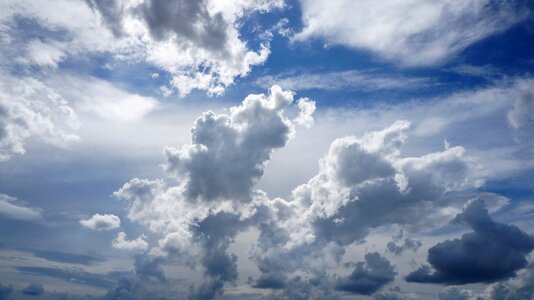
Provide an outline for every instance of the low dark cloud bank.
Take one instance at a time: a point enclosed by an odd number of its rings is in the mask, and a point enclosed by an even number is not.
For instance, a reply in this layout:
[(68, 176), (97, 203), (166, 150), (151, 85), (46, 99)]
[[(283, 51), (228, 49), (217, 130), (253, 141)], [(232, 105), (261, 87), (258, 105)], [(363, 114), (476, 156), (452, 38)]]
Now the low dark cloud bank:
[(428, 250), (428, 261), (432, 267), (424, 266), (409, 274), (405, 279), (410, 282), (457, 284), (464, 284), (482, 282), (493, 282), (515, 276), (517, 271), (527, 266), (527, 256), (534, 248), (534, 237), (522, 231), (516, 226), (496, 222), (491, 219), (482, 200), (477, 200), (470, 203), (464, 211), (456, 216), (452, 222), (470, 227), (474, 231), (465, 234), (459, 239), (449, 240), (439, 243)]

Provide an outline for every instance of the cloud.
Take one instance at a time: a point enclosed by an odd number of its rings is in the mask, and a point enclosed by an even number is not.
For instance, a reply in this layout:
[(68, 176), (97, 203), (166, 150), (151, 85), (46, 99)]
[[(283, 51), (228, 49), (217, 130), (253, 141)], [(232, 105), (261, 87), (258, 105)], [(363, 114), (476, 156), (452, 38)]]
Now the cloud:
[(284, 88), (298, 91), (303, 90), (315, 90), (338, 91), (344, 90), (369, 92), (389, 90), (418, 89), (426, 87), (433, 84), (430, 79), (421, 77), (412, 77), (387, 75), (372, 71), (361, 71), (352, 70), (346, 71), (315, 73), (290, 74), (282, 75), (266, 75), (258, 78), (255, 82), (256, 85), (266, 88), (274, 84), (280, 85)]
[(90, 76), (77, 76), (61, 75), (63, 76), (52, 77), (50, 81), (54, 86), (60, 86), (62, 95), (69, 99), (73, 99), (73, 105), (79, 113), (89, 113), (97, 116), (101, 118), (117, 122), (132, 122), (141, 120), (147, 115), (158, 107), (159, 102), (155, 99), (151, 97), (144, 96), (122, 89), (107, 81)]
[(327, 300), (340, 300), (342, 298), (334, 292), (330, 284), (322, 278), (318, 280), (312, 280), (314, 279), (307, 280), (299, 276), (296, 276), (288, 281), (286, 286), (284, 289), (280, 290), (261, 298), (263, 300), (304, 300), (308, 299)]
[(303, 98), (299, 100), (297, 104), (300, 110), (298, 115), (296, 119), (295, 118), (295, 123), (299, 124), (306, 127), (307, 128), (311, 128), (314, 122), (313, 116), (312, 116), (316, 109), (316, 106), (314, 101), (304, 98)]
[(35, 274), (47, 276), (60, 279), (68, 282), (75, 283), (97, 287), (102, 288), (109, 288), (112, 284), (111, 279), (106, 275), (89, 273), (78, 269), (62, 269), (46, 267), (21, 266), (16, 268), (17, 270), (23, 273)]
[(453, 287), (449, 287), (440, 292), (438, 296), (439, 296), (439, 300), (469, 300), (470, 298), (470, 294), (468, 291), (457, 289), (459, 288)]
[[(261, 39), (261, 31), (252, 41), (244, 40), (241, 31), (245, 17), (253, 13), (265, 13), (284, 7), (284, 2), (280, 0), (256, 0), (232, 2), (184, 0), (176, 1), (156, 0), (134, 1), (106, 1), (94, 0), (56, 1), (51, 5), (39, 0), (33, 0), (23, 3), (16, 1), (3, 1), (0, 9), (4, 12), (0, 18), (0, 33), (7, 38), (0, 41), (7, 55), (11, 56), (20, 65), (30, 67), (38, 66), (55, 67), (68, 58), (104, 53), (113, 55), (114, 59), (132, 62), (144, 62), (172, 75), (171, 84), (183, 97), (195, 89), (205, 90), (210, 94), (220, 95), (238, 77), (245, 77), (253, 66), (263, 64), (270, 53), (268, 39)], [(17, 33), (24, 30), (24, 20), (35, 25), (34, 35)], [(60, 11), (70, 11), (69, 16), (61, 15)], [(14, 51), (15, 47), (27, 51)]]
[(386, 258), (382, 257), (378, 252), (365, 254), (365, 262), (359, 262), (357, 263), (354, 271), (347, 277), (339, 279), (336, 283), (335, 288), (338, 290), (357, 294), (370, 295), (374, 293), (387, 284), (393, 281), (396, 274), (396, 272), (393, 266)]
[(45, 260), (73, 264), (92, 265), (95, 263), (104, 261), (104, 259), (100, 257), (91, 255), (83, 254), (71, 253), (58, 251), (38, 250), (31, 250), (32, 254), (37, 257), (47, 259)]
[(72, 142), (77, 141), (80, 137), (68, 132), (79, 127), (76, 115), (65, 99), (60, 96), (55, 90), (50, 88), (40, 81), (29, 77), (14, 78), (0, 73), (0, 161), (6, 161), (14, 155), (20, 155), (25, 153), (25, 143), (30, 139), (37, 139), (43, 142), (59, 146), (65, 146)]
[(410, 239), (411, 238), (405, 238), (403, 244), (398, 242), (402, 240), (403, 234), (404, 234), (402, 230), (401, 231), (399, 235), (394, 237), (392, 241), (388, 242), (387, 246), (386, 244), (387, 251), (396, 255), (399, 255), (403, 252), (407, 250), (412, 250), (410, 251), (416, 252), (422, 245), (423, 244), (419, 241)]
[(283, 147), (290, 138), (294, 130), (292, 122), (283, 116), (283, 110), (293, 102), (293, 92), (283, 91), (279, 86), (273, 86), (268, 95), (248, 95), (241, 105), (231, 108), (228, 114), (217, 115), (209, 110), (196, 120), (191, 133), (191, 143), (178, 148), (166, 147), (165, 152), (167, 158), (166, 169), (168, 173), (168, 180), (152, 180), (132, 179), (113, 195), (127, 201), (129, 209), (128, 218), (148, 226), (151, 231), (164, 236), (159, 242), (162, 249), (181, 251), (186, 248), (192, 235), (188, 227), (205, 218), (211, 210), (215, 213), (226, 205), (226, 209), (245, 203), (250, 203), (255, 194), (254, 185), (261, 176), (273, 150)]
[(482, 200), (475, 200), (470, 203), (462, 213), (458, 214), (454, 220), (455, 223), (462, 224), (470, 227), (474, 231), (465, 234), (459, 239), (449, 240), (439, 243), (428, 250), (428, 262), (433, 266), (434, 274), (427, 265), (407, 275), (406, 280), (410, 282), (463, 284), (481, 282), (492, 282), (515, 276), (517, 271), (527, 265), (526, 257), (534, 248), (534, 237), (522, 231), (516, 226), (494, 222), (490, 217)]
[(9, 300), (13, 292), (13, 288), (10, 284), (10, 286), (2, 286), (2, 284), (0, 284), (0, 300)]
[(36, 296), (42, 295), (44, 292), (44, 288), (42, 284), (36, 283), (30, 283), (27, 287), (22, 290), (22, 294), (23, 293), (27, 295)]
[(495, 300), (503, 300), (526, 299), (532, 299), (534, 296), (534, 268), (531, 264), (529, 267), (519, 272), (518, 276), (515, 278), (493, 284), (487, 288), (485, 296), (487, 298)]
[(292, 38), (298, 41), (319, 38), (330, 44), (334, 44), (371, 51), (386, 59), (408, 66), (421, 66), (441, 63), (479, 40), (507, 29), (529, 15), (529, 8), (524, 5), (517, 7), (513, 1), (464, 1), (460, 3), (455, 1), (408, 1), (400, 4), (396, 1), (340, 1), (333, 3), (329, 1), (301, 0), (303, 29)]
[(148, 249), (148, 244), (145, 240), (145, 238), (143, 235), (133, 240), (126, 240), (126, 233), (120, 231), (112, 242), (112, 247), (118, 249), (130, 250), (139, 251), (144, 251)]
[(116, 216), (111, 214), (98, 214), (98, 213), (87, 219), (82, 219), (79, 221), (81, 225), (87, 228), (94, 230), (100, 231), (107, 230), (111, 230), (119, 227), (121, 223), (120, 219)]
[(27, 221), (33, 221), (42, 219), (41, 209), (26, 206), (15, 198), (9, 196), (4, 194), (0, 194), (0, 215), (2, 215), (13, 219)]

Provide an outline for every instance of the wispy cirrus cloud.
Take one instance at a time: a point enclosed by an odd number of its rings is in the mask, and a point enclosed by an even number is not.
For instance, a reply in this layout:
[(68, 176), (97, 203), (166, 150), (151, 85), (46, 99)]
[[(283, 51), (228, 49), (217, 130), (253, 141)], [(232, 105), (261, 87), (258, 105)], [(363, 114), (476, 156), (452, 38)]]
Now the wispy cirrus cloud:
[(425, 88), (434, 84), (430, 78), (418, 77), (413, 77), (398, 75), (398, 76), (371, 71), (363, 71), (351, 70), (349, 71), (319, 72), (311, 73), (307, 72), (278, 75), (266, 75), (256, 79), (255, 84), (264, 88), (268, 88), (274, 84), (278, 84), (284, 88), (294, 90), (316, 90), (339, 91), (356, 91), (369, 92), (389, 90), (399, 90)]
[(503, 31), (527, 17), (530, 13), (528, 8), (516, 5), (515, 1), (493, 1), (489, 0), (479, 1), (434, 1), (416, 0), (399, 2), (392, 0), (376, 2), (371, 0), (351, 1), (301, 0), (303, 29), (292, 38), (296, 41), (302, 41), (310, 39), (321, 39), (328, 43), (341, 45), (353, 48), (367, 50), (395, 63), (407, 66), (422, 66), (435, 65), (443, 62), (472, 44), (489, 36)]

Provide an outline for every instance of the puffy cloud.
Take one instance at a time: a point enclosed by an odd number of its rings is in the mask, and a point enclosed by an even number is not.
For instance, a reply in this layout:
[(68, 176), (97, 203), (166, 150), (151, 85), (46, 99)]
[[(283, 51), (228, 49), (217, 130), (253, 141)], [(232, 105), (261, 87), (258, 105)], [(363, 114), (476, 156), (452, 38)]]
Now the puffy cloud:
[(0, 161), (8, 159), (14, 155), (19, 155), (25, 152), (25, 144), (28, 139), (33, 138), (59, 146), (64, 146), (79, 139), (76, 135), (67, 132), (78, 127), (78, 123), (76, 115), (65, 99), (60, 96), (56, 91), (50, 88), (40, 81), (29, 77), (15, 78), (1, 74), (0, 76)]
[(38, 296), (43, 294), (44, 292), (44, 288), (42, 284), (36, 283), (30, 283), (27, 287), (22, 290), (23, 293), (27, 295)]
[(339, 279), (335, 286), (337, 290), (358, 294), (369, 295), (374, 293), (387, 284), (393, 281), (396, 274), (394, 267), (387, 259), (376, 252), (365, 254), (365, 262), (357, 262), (355, 269), (348, 277)]
[[(178, 1), (158, 0), (134, 1), (106, 1), (94, 0), (56, 1), (52, 4), (39, 0), (33, 0), (23, 3), (16, 1), (4, 1), (0, 7), (3, 13), (0, 17), (0, 33), (7, 38), (1, 41), (7, 55), (12, 55), (17, 62), (28, 65), (57, 67), (60, 62), (68, 57), (90, 53), (110, 53), (118, 59), (136, 62), (143, 61), (171, 74), (171, 84), (183, 97), (194, 89), (207, 90), (209, 94), (221, 94), (227, 86), (231, 85), (236, 77), (246, 76), (254, 65), (262, 64), (269, 55), (269, 41), (261, 38), (257, 45), (243, 39), (241, 28), (245, 16), (255, 12), (264, 13), (285, 6), (282, 0), (253, 0), (226, 2), (207, 0), (182, 0)], [(21, 30), (21, 20), (27, 20), (35, 24), (38, 35), (32, 36), (16, 34)], [(25, 45), (26, 51), (15, 53), (12, 48), (16, 45)], [(65, 16), (59, 11), (70, 11), (69, 16)]]
[(515, 276), (517, 271), (527, 265), (526, 257), (534, 248), (534, 237), (522, 231), (517, 226), (498, 223), (491, 219), (482, 200), (475, 200), (470, 203), (462, 213), (458, 214), (454, 220), (455, 223), (462, 224), (470, 227), (474, 231), (464, 234), (460, 239), (448, 240), (437, 244), (428, 250), (428, 262), (432, 265), (434, 272), (427, 265), (407, 275), (406, 280), (412, 282), (452, 283), (461, 284), (480, 282), (491, 282)]
[(119, 227), (121, 223), (119, 217), (111, 214), (98, 214), (98, 213), (87, 219), (82, 219), (79, 221), (81, 225), (85, 227), (90, 229), (99, 231), (106, 230), (111, 230)]
[(26, 206), (15, 198), (9, 196), (4, 194), (0, 194), (0, 215), (6, 216), (10, 218), (18, 220), (31, 221), (42, 219), (41, 209)]
[(329, 43), (372, 51), (387, 59), (406, 65), (430, 65), (442, 62), (472, 44), (488, 36), (505, 30), (524, 18), (529, 14), (529, 8), (524, 5), (519, 7), (526, 13), (521, 13), (514, 1), (449, 1), (436, 1), (415, 0), (399, 3), (393, 0), (376, 2), (371, 0), (361, 1), (327, 1), (301, 0), (303, 30), (293, 38), (300, 41), (311, 38), (320, 38)]
[(315, 102), (305, 98), (299, 100), (298, 104), (297, 104), (300, 110), (298, 117), (295, 120), (295, 122), (308, 128), (310, 128), (313, 124), (314, 120), (312, 116), (316, 109)]
[(136, 239), (132, 240), (126, 240), (126, 233), (120, 231), (112, 242), (112, 247), (118, 249), (133, 250), (140, 251), (144, 251), (148, 249), (148, 243), (145, 241), (144, 236), (141, 236)]
[(273, 150), (284, 146), (294, 131), (292, 122), (283, 116), (284, 109), (293, 102), (293, 92), (284, 91), (277, 86), (272, 86), (269, 95), (249, 95), (240, 106), (231, 108), (229, 114), (216, 114), (210, 111), (198, 118), (191, 132), (191, 143), (178, 148), (165, 148), (167, 159), (166, 167), (169, 177), (165, 180), (151, 180), (133, 179), (116, 192), (116, 196), (127, 201), (129, 206), (128, 217), (132, 220), (147, 225), (151, 231), (161, 235), (160, 248), (166, 251), (181, 251), (189, 244), (193, 235), (189, 227), (207, 217), (210, 212), (215, 213), (219, 210), (230, 209), (243, 203), (250, 203), (257, 193), (254, 189), (254, 185), (261, 176)]

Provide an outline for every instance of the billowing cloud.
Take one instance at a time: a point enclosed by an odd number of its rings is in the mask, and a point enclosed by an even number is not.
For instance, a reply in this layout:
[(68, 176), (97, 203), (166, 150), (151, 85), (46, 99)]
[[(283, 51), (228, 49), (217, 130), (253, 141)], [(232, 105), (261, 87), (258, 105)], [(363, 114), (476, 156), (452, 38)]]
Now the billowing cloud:
[(131, 250), (140, 251), (144, 251), (148, 249), (148, 244), (145, 240), (145, 236), (141, 236), (135, 239), (131, 240), (126, 240), (126, 233), (120, 231), (112, 242), (112, 247), (118, 249)]
[(85, 227), (90, 229), (99, 231), (106, 230), (111, 230), (119, 227), (121, 223), (120, 218), (114, 215), (110, 214), (98, 214), (98, 213), (87, 219), (82, 219), (79, 221), (81, 225)]
[(460, 239), (448, 240), (437, 244), (428, 250), (428, 261), (433, 268), (434, 273), (429, 266), (424, 266), (408, 275), (406, 279), (411, 282), (418, 282), (462, 284), (480, 282), (491, 282), (515, 276), (517, 271), (527, 266), (527, 256), (534, 248), (534, 237), (522, 231), (517, 226), (498, 223), (491, 219), (482, 200), (475, 200), (470, 203), (462, 213), (458, 214), (454, 220), (455, 223), (462, 224), (470, 227), (474, 231), (464, 234)]
[(30, 138), (59, 146), (65, 146), (79, 139), (76, 135), (70, 132), (79, 126), (76, 115), (65, 99), (60, 96), (56, 91), (50, 88), (40, 81), (29, 77), (16, 78), (0, 74), (0, 161), (8, 159), (14, 155), (25, 154), (25, 144)]
[(393, 281), (396, 274), (396, 272), (393, 266), (388, 260), (376, 252), (365, 254), (365, 262), (358, 262), (353, 272), (348, 277), (339, 279), (335, 286), (337, 290), (358, 294), (367, 295), (372, 294), (387, 284)]
[(376, 2), (371, 0), (365, 1), (329, 1), (301, 0), (303, 29), (293, 37), (297, 40), (304, 40), (312, 38), (322, 38), (326, 43), (343, 45), (353, 48), (369, 50), (389, 60), (410, 66), (431, 65), (442, 62), (472, 44), (488, 36), (505, 30), (527, 16), (528, 8), (522, 7), (524, 14), (517, 11), (514, 1), (441, 1), (437, 2), (433, 1), (416, 0), (399, 3), (393, 0)]
[(31, 283), (21, 291), (26, 295), (37, 296), (42, 295), (44, 292), (44, 288), (42, 284), (36, 283)]
[(28, 221), (33, 221), (37, 220), (42, 219), (41, 209), (26, 206), (15, 198), (9, 196), (4, 194), (0, 194), (0, 215), (8, 217), (12, 219)]
[[(206, 90), (210, 94), (221, 94), (227, 86), (231, 85), (236, 77), (247, 75), (252, 66), (262, 64), (269, 55), (269, 41), (258, 37), (261, 42), (243, 40), (240, 30), (244, 16), (255, 12), (264, 13), (285, 6), (282, 0), (256, 0), (232, 2), (183, 0), (177, 1), (157, 0), (135, 1), (105, 1), (94, 0), (56, 1), (52, 4), (37, 0), (33, 0), (23, 3), (16, 1), (4, 1), (0, 7), (3, 13), (0, 17), (0, 33), (8, 38), (2, 41), (4, 47), (12, 48), (14, 44), (27, 51), (7, 52), (18, 64), (55, 68), (66, 58), (84, 54), (111, 53), (116, 59), (134, 62), (143, 61), (169, 73), (172, 77), (171, 84), (183, 97), (194, 89)], [(28, 21), (36, 26), (36, 36), (20, 35), (16, 33), (24, 30), (22, 21)], [(69, 16), (59, 13), (69, 11)]]

